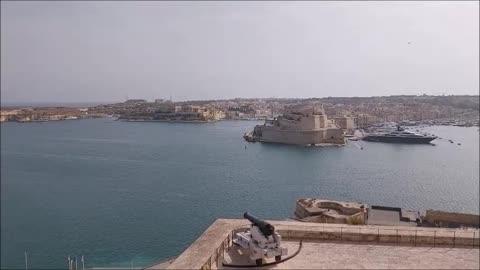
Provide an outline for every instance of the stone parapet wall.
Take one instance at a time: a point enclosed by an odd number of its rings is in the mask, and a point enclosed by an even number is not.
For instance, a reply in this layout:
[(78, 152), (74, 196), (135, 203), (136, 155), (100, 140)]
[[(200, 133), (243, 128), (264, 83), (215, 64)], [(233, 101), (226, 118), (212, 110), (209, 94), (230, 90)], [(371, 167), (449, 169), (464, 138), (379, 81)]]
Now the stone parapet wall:
[(471, 231), (449, 230), (442, 229), (438, 230), (427, 230), (396, 228), (391, 228), (368, 226), (348, 226), (343, 225), (336, 227), (328, 226), (324, 227), (320, 226), (307, 228), (300, 226), (298, 228), (292, 227), (285, 228), (280, 225), (277, 230), (284, 239), (314, 241), (330, 241), (353, 242), (387, 244), (414, 246), (444, 247), (469, 248), (479, 248), (479, 231)]
[(334, 140), (327, 136), (327, 129), (311, 130), (282, 130), (275, 127), (265, 126), (260, 126), (262, 130), (262, 136), (258, 138), (259, 141), (264, 142), (271, 142), (288, 144), (292, 144), (307, 145), (312, 144), (331, 143), (344, 144), (343, 136), (339, 138), (340, 137), (334, 137)]
[(465, 225), (469, 226), (480, 227), (480, 216), (471, 214), (454, 213), (439, 211), (431, 210), (427, 210), (426, 215), (424, 219), (431, 224), (437, 224), (447, 226), (450, 224), (455, 225)]

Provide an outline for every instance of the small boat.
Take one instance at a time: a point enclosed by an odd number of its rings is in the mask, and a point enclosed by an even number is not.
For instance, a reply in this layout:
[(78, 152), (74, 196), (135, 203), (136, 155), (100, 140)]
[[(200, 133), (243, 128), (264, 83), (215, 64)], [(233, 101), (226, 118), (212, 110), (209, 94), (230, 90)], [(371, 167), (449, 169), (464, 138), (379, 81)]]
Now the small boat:
[(244, 134), (243, 137), (247, 142), (255, 142), (255, 139), (253, 135), (253, 132), (248, 132)]

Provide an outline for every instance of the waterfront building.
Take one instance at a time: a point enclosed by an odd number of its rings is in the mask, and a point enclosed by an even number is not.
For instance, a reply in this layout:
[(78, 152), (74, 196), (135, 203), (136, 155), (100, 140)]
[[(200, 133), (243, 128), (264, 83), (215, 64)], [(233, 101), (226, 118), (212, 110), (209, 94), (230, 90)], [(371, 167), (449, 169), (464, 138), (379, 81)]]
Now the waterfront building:
[(233, 111), (227, 110), (225, 113), (227, 119), (234, 119), (238, 118), (238, 113), (237, 111)]
[(15, 110), (17, 109), (13, 110), (0, 110), (0, 122), (4, 122), (9, 120), (10, 119), (14, 118), (18, 113), (19, 115), (19, 110)]
[(344, 116), (340, 116), (334, 117), (335, 123), (339, 125), (342, 129), (347, 130), (352, 130), (354, 127), (354, 120), (352, 117), (345, 115)]
[(224, 111), (216, 109), (214, 109), (211, 111), (212, 117), (214, 120), (218, 120), (225, 119), (226, 117), (226, 115)]
[(378, 122), (378, 118), (376, 116), (362, 113), (359, 114), (358, 113), (354, 119), (354, 122), (355, 126), (359, 128), (363, 128), (368, 127)]
[(264, 125), (259, 125), (255, 126), (252, 136), (255, 141), (266, 142), (290, 144), (308, 145), (312, 145), (328, 143), (337, 144), (344, 144), (343, 129), (333, 121), (328, 119), (323, 107), (307, 106), (300, 105), (288, 108), (284, 114), (272, 120), (266, 120)]
[(204, 106), (188, 105), (176, 105), (160, 110), (158, 110), (154, 113), (153, 118), (155, 120), (160, 120), (183, 121), (213, 121), (225, 118), (225, 114), (221, 110), (217, 110), (214, 108)]

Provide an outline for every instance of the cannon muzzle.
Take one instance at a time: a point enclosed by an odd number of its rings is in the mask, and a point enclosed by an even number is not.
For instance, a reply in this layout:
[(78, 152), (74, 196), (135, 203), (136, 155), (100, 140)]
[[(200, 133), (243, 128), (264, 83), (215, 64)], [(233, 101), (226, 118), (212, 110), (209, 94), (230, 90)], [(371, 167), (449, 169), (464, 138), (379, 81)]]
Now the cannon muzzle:
[(274, 232), (274, 226), (267, 222), (247, 212), (244, 213), (244, 218), (249, 220), (253, 225), (257, 226), (265, 237), (267, 237), (273, 234)]

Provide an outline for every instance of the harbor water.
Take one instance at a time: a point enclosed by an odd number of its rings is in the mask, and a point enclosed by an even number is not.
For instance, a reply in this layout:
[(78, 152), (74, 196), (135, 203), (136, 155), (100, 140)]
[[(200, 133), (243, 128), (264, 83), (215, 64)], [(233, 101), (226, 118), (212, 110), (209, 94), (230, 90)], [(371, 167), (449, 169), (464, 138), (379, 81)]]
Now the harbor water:
[(177, 255), (185, 249), (217, 218), (242, 218), (242, 214), (247, 210), (262, 218), (286, 220), (293, 212), (296, 199), (303, 197), (314, 197), (337, 200), (348, 200), (377, 205), (393, 206), (416, 210), (432, 209), (479, 214), (479, 133), (477, 127), (454, 127), (450, 126), (428, 127), (424, 130), (443, 138), (433, 141), (437, 146), (425, 145), (391, 144), (359, 141), (350, 143), (343, 147), (306, 147), (245, 142), (241, 136), (260, 122), (248, 121), (224, 121), (213, 123), (189, 123), (123, 122), (110, 119), (85, 120), (32, 123), (1, 123), (1, 268), (24, 268), (24, 252), (27, 251), (29, 268), (67, 268), (67, 256), (84, 256), (86, 267), (140, 266)]

